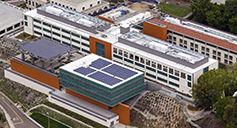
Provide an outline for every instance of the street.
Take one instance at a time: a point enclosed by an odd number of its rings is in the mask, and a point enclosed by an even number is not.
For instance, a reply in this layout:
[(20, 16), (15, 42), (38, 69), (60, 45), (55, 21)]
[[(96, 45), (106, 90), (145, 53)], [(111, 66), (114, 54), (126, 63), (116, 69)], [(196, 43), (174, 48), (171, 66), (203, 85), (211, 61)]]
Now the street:
[(0, 94), (0, 103), (9, 115), (15, 127), (16, 128), (39, 128), (39, 126), (32, 122), (29, 118), (25, 116), (23, 112), (22, 112), (15, 106), (13, 102), (9, 100), (6, 96), (1, 93)]

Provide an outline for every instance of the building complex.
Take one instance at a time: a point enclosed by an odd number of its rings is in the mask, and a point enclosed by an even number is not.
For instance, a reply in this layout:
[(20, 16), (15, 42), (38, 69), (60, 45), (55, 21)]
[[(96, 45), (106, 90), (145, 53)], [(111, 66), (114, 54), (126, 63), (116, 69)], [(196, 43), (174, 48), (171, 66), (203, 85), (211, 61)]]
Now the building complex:
[[(237, 60), (237, 36), (215, 29), (195, 23), (182, 19), (169, 16), (165, 15), (163, 15), (147, 21), (148, 22), (144, 22), (143, 27), (143, 33), (147, 34), (154, 37), (167, 41), (171, 43), (191, 50), (208, 56), (211, 58), (218, 60), (221, 63), (227, 65), (235, 63)], [(149, 29), (152, 28), (154, 29)]]
[(10, 33), (19, 29), (22, 29), (24, 24), (23, 25), (23, 21), (22, 17), (24, 12), (24, 10), (15, 6), (4, 2), (0, 2), (0, 9), (1, 7), (0, 14), (1, 14), (0, 17), (1, 19), (5, 19), (0, 21), (0, 37), (1, 37), (5, 35)]
[[(193, 84), (197, 83), (198, 77), (207, 71), (218, 67), (218, 61), (200, 53), (180, 47), (165, 41), (167, 38), (167, 33), (163, 33), (159, 34), (155, 33), (150, 34), (146, 32), (146, 26), (148, 29), (150, 24), (158, 27), (151, 28), (162, 32), (166, 32), (168, 27), (155, 23), (143, 22), (144, 35), (138, 29), (130, 27), (132, 25), (124, 25), (118, 26), (106, 21), (69, 9), (52, 3), (24, 13), (24, 31), (29, 34), (35, 35), (43, 38), (32, 42), (24, 43), (16, 47), (21, 53), (12, 58), (11, 63), (11, 68), (5, 69), (5, 76), (13, 80), (18, 81), (24, 79), (28, 81), (21, 84), (28, 84), (29, 80), (36, 81), (45, 90), (49, 85), (47, 92), (49, 95), (49, 101), (56, 103), (94, 120), (108, 127), (112, 126), (118, 122), (128, 125), (130, 123), (129, 107), (122, 102), (132, 97), (145, 90), (144, 83), (144, 77), (148, 80), (154, 81), (174, 89), (182, 93), (190, 95), (190, 90)], [(71, 62), (71, 55), (76, 51), (87, 56), (81, 59)], [(139, 19), (135, 19), (132, 24), (136, 24), (135, 22), (143, 21), (151, 18), (149, 13), (142, 13), (148, 16)], [(106, 112), (96, 112), (102, 109), (106, 110)], [(58, 90), (66, 90), (65, 94)], [(45, 47), (50, 46), (51, 50)], [(39, 50), (35, 50), (38, 46)], [(21, 75), (21, 79), (17, 77)]]

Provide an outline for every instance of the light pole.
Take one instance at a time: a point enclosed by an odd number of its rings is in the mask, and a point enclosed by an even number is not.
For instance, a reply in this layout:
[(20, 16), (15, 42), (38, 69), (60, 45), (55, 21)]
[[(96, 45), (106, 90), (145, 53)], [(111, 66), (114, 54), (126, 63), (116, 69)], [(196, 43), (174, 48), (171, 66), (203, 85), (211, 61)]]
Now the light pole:
[(48, 116), (48, 128), (50, 128), (50, 125), (49, 114), (47, 111), (46, 113)]

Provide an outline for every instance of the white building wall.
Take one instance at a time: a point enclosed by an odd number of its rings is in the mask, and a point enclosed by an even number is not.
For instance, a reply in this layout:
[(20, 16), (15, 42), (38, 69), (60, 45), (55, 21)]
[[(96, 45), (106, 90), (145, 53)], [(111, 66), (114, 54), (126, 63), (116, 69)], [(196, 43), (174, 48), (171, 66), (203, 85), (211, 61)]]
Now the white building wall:
[[(13, 81), (17, 82), (28, 87), (38, 91), (47, 95), (49, 95), (49, 92), (53, 90), (52, 89), (45, 87), (37, 83), (35, 83), (35, 82), (23, 77), (11, 72), (6, 69), (4, 71), (4, 76), (9, 79)], [(11, 70), (10, 67), (9, 70)], [(27, 77), (26, 75), (25, 77)]]
[[(59, 99), (63, 101), (63, 102), (61, 102), (55, 99), (54, 100), (50, 94), (49, 98), (49, 101), (60, 106), (76, 113), (92, 120), (105, 126), (109, 127), (111, 126), (111, 122), (114, 122), (114, 125), (118, 123), (119, 122), (118, 118), (119, 120), (119, 116), (118, 115), (113, 118), (109, 120), (102, 117), (98, 115), (96, 116), (98, 116), (106, 120), (107, 121), (104, 121), (93, 116), (80, 110), (73, 107), (71, 106), (74, 106), (74, 105), (68, 102), (63, 100), (64, 99)], [(91, 113), (91, 112), (78, 106), (75, 107), (77, 107), (81, 109), (90, 113)], [(64, 102), (68, 103), (67, 104), (63, 103)], [(93, 114), (97, 115), (94, 113), (93, 113)], [(58, 96), (57, 98), (59, 98)], [(69, 104), (71, 105), (68, 105)]]

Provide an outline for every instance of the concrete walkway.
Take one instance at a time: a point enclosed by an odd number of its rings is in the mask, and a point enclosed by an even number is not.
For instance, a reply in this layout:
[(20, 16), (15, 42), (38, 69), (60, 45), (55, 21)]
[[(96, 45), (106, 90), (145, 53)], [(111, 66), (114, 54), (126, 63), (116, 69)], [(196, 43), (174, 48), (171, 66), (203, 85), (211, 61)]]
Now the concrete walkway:
[(186, 19), (192, 15), (192, 12), (189, 13), (185, 16), (182, 18)]

